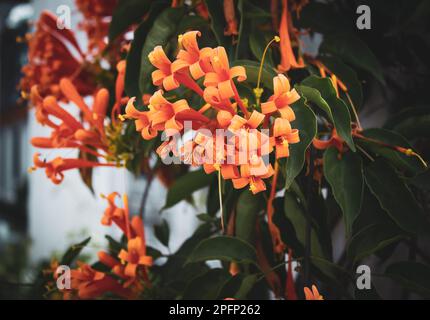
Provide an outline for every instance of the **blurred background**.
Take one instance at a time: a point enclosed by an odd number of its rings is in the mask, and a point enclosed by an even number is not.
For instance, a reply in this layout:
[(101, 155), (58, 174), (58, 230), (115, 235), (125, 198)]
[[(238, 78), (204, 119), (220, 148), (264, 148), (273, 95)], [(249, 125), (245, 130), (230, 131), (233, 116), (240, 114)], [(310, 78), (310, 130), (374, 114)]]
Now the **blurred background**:
[[(123, 169), (96, 168), (93, 176), (94, 194), (84, 186), (77, 171), (66, 172), (67, 177), (61, 185), (53, 185), (41, 170), (29, 174), (27, 169), (31, 166), (35, 150), (28, 141), (33, 136), (41, 136), (45, 134), (44, 128), (37, 124), (17, 87), (21, 76), (20, 69), (26, 62), (27, 47), (23, 40), (42, 10), (47, 9), (55, 13), (59, 5), (69, 5), (72, 9), (72, 25), (75, 30), (77, 20), (81, 19), (72, 0), (36, 0), (32, 1), (2, 0), (0, 4), (0, 298), (12, 298), (20, 285), (25, 286), (31, 282), (38, 264), (65, 250), (70, 244), (78, 242), (91, 235), (93, 240), (87, 253), (90, 257), (104, 245), (104, 234), (115, 233), (115, 228), (106, 228), (99, 223), (107, 203), (99, 195), (115, 191), (128, 193), (132, 212), (138, 212), (147, 181), (143, 178), (136, 179)], [(364, 96), (366, 100), (359, 116), (364, 127), (382, 126), (390, 116), (407, 107), (429, 107), (425, 96), (428, 91), (430, 41), (428, 35), (430, 10), (429, 1), (372, 1), (372, 30), (364, 31), (360, 35), (382, 63), (387, 84), (385, 88), (371, 80), (364, 82)], [(165, 200), (166, 189), (155, 179), (151, 186), (146, 207), (145, 220), (149, 244), (157, 248), (157, 241), (153, 234), (153, 226), (160, 223), (162, 216), (172, 226), (169, 247), (173, 252), (191, 234), (198, 224), (195, 214), (203, 212), (205, 191), (195, 193), (195, 207), (183, 202), (159, 215)], [(339, 229), (333, 235), (336, 243), (334, 255), (339, 257), (344, 245), (344, 233), (340, 222)], [(315, 52), (321, 39), (321, 34), (303, 40), (309, 53)], [(70, 152), (47, 151), (47, 157), (52, 158)], [(343, 15), (344, 19), (354, 19), (355, 11), (347, 9), (351, 16)], [(341, 9), (355, 1), (339, 1)], [(393, 297), (402, 297), (401, 292), (392, 292)], [(78, 35), (78, 39), (85, 45), (86, 39)], [(400, 247), (396, 255), (405, 254)], [(389, 292), (391, 288), (387, 287), (383, 290)], [(430, 154), (423, 154), (428, 160)], [(430, 148), (423, 148), (428, 153)]]

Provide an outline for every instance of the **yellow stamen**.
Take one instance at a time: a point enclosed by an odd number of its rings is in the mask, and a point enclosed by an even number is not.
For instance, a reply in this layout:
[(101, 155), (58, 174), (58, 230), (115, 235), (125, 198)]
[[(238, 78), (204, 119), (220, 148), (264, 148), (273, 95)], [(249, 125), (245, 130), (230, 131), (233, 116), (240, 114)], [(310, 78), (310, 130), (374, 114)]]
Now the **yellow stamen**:
[(121, 121), (125, 121), (127, 118), (125, 115), (119, 114), (118, 117), (120, 120)]
[(266, 46), (263, 52), (262, 58), (260, 64), (259, 70), (257, 83), (257, 87), (254, 89), (254, 93), (256, 97), (257, 107), (260, 103), (260, 99), (263, 92), (263, 89), (261, 88), (260, 87), (261, 76), (265, 58), (267, 52), (270, 46), (273, 42), (280, 42), (280, 38), (279, 36), (275, 36)]

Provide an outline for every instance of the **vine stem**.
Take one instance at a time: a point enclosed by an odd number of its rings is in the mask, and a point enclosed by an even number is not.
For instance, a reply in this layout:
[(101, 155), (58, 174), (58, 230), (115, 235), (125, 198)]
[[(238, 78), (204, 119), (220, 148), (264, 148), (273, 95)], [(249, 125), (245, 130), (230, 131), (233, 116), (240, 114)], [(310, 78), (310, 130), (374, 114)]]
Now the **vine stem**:
[(222, 181), (221, 173), (221, 169), (219, 169), (218, 172), (218, 186), (219, 200), (221, 219), (221, 225), (222, 233), (224, 233), (225, 226), (224, 225), (224, 219), (223, 208), (222, 191), (221, 185)]

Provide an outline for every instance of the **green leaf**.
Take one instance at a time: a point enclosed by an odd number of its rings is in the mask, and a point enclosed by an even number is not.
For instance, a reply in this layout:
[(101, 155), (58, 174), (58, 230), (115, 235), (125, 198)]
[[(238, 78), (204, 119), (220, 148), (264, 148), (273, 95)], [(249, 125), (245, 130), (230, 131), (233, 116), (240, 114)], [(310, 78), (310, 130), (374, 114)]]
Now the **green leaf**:
[(194, 250), (190, 255), (186, 263), (193, 263), (203, 261), (212, 260), (233, 261), (239, 263), (253, 263), (257, 266), (256, 257), (256, 253), (254, 248), (246, 242), (237, 238), (226, 236), (220, 236), (203, 240)]
[(139, 20), (143, 18), (148, 11), (152, 2), (148, 0), (121, 0), (118, 4), (114, 11), (111, 22), (109, 26), (109, 43), (116, 39), (119, 35), (126, 31), (132, 24), (139, 22)]
[[(94, 195), (93, 182), (93, 168), (91, 167), (81, 167), (83, 168), (79, 168), (79, 173), (81, 178), (84, 183), (88, 188), (93, 195)], [(95, 155), (80, 151), (79, 152), (78, 158), (83, 160), (88, 161), (98, 162), (98, 158)]]
[(254, 286), (258, 281), (258, 276), (254, 274), (250, 275), (248, 275), (243, 279), (241, 284), (238, 290), (234, 296), (235, 299), (242, 300), (246, 299), (249, 293), (253, 288)]
[(336, 92), (330, 79), (326, 78), (322, 78), (315, 76), (311, 76), (302, 81), (302, 85), (296, 85), (297, 90), (309, 101), (312, 102), (322, 109), (333, 123), (339, 136), (343, 138), (352, 151), (355, 151), (355, 147), (351, 133), (351, 117), (347, 106), (344, 101), (336, 97)]
[(320, 52), (330, 53), (341, 58), (346, 62), (356, 66), (365, 70), (374, 76), (381, 84), (385, 84), (381, 65), (371, 50), (367, 46), (366, 44), (357, 37), (351, 33), (346, 34), (339, 34), (325, 35), (324, 40), (320, 48)]
[(430, 110), (429, 106), (420, 105), (402, 109), (401, 111), (393, 115), (388, 119), (384, 125), (384, 128), (395, 131), (407, 138), (426, 137), (430, 137), (430, 123)]
[(312, 264), (317, 267), (320, 272), (325, 276), (338, 285), (340, 289), (345, 290), (343, 283), (349, 280), (351, 280), (351, 276), (349, 274), (345, 269), (340, 266), (325, 259), (311, 256), (311, 260)]
[[(376, 154), (381, 156), (388, 160), (390, 163), (398, 169), (407, 173), (413, 175), (423, 172), (425, 168), (419, 160), (415, 157), (406, 155), (400, 152), (388, 147), (377, 144), (373, 142), (369, 142), (359, 139), (358, 141), (368, 149)], [(391, 146), (399, 146), (407, 149), (412, 148), (406, 139), (397, 133), (385, 129), (377, 128), (364, 130), (362, 133), (365, 137), (380, 141)]]
[(167, 195), (166, 204), (164, 205), (164, 209), (169, 208), (190, 196), (194, 192), (204, 187), (208, 186), (211, 181), (212, 176), (207, 174), (202, 170), (198, 170), (194, 171), (191, 171), (180, 177), (179, 177), (169, 189)]
[(352, 226), (360, 211), (363, 197), (363, 188), (364, 184), (363, 179), (363, 167), (361, 158), (357, 155), (351, 152), (347, 152), (343, 154), (339, 154), (338, 149), (331, 147), (324, 152), (324, 162), (323, 166), (324, 170), (324, 175), (331, 187), (335, 199), (342, 209), (347, 233), (349, 235), (351, 234)]
[(158, 45), (165, 46), (170, 39), (176, 34), (178, 25), (185, 13), (185, 7), (181, 7), (179, 8), (166, 8), (156, 19), (152, 27), (148, 33), (145, 40), (141, 54), (141, 66), (139, 84), (140, 92), (144, 93), (152, 86), (151, 74), (154, 69), (148, 58), (148, 54)]
[(356, 262), (384, 248), (393, 243), (397, 242), (405, 237), (397, 227), (391, 223), (386, 225), (378, 224), (374, 224), (367, 227), (360, 231), (355, 235), (351, 239), (348, 248), (347, 254), (350, 261)]
[(286, 160), (286, 172), (285, 187), (289, 189), (294, 180), (301, 171), (304, 165), (305, 159), (305, 154), (307, 149), (311, 143), (317, 132), (317, 126), (316, 117), (313, 111), (308, 107), (303, 98), (299, 100), (291, 105), (291, 106), (297, 118), (292, 123), (292, 127), (299, 130), (300, 142), (289, 146), (290, 155)]
[(126, 94), (130, 97), (141, 97), (143, 93), (140, 91), (139, 84), (139, 77), (140, 77), (142, 49), (147, 35), (159, 13), (169, 4), (157, 1), (152, 4), (147, 17), (137, 28), (134, 32), (133, 40), (126, 58), (125, 88)]
[[(249, 46), (254, 57), (259, 61), (261, 61), (264, 51), (266, 46), (273, 37), (271, 33), (266, 32), (256, 29), (250, 34), (249, 39)], [(273, 68), (274, 64), (272, 54), (272, 48), (269, 47), (266, 53), (264, 64)]]
[[(298, 240), (303, 247), (306, 245), (306, 228), (307, 222), (305, 209), (303, 208), (303, 204), (299, 202), (294, 193), (286, 191), (284, 197), (284, 213), (286, 217), (291, 223), (293, 225), (296, 236)], [(318, 257), (325, 258), (325, 254), (324, 254), (316, 232), (316, 227), (314, 223), (312, 223), (311, 236), (311, 251), (312, 255)]]
[(346, 85), (351, 98), (356, 108), (358, 109), (361, 107), (363, 100), (362, 86), (359, 80), (355, 71), (344, 63), (339, 59), (335, 57), (331, 56), (323, 56), (319, 58), (325, 66), (331, 71)]
[(254, 195), (248, 190), (244, 190), (240, 195), (238, 199), (236, 211), (235, 231), (236, 231), (235, 235), (239, 238), (251, 244), (253, 244), (255, 238), (254, 237), (256, 223), (259, 213), (263, 207), (264, 201), (262, 198), (261, 194)]
[[(233, 66), (241, 66), (245, 67), (247, 78), (246, 82), (256, 85), (258, 80), (258, 76), (260, 64), (254, 61), (248, 60), (237, 60), (232, 63)], [(268, 89), (273, 90), (273, 79), (277, 74), (273, 69), (263, 66), (262, 70), (261, 79), (261, 84)]]
[(61, 259), (60, 262), (61, 265), (65, 265), (70, 266), (78, 256), (86, 245), (90, 242), (91, 238), (92, 237), (87, 238), (81, 242), (73, 245), (69, 247)]
[(387, 267), (385, 274), (398, 282), (406, 288), (421, 295), (426, 298), (430, 298), (430, 267), (421, 263), (415, 262), (404, 261), (395, 263)]
[(395, 171), (383, 160), (377, 159), (364, 169), (365, 180), (371, 191), (378, 200), (382, 208), (385, 209), (390, 216), (396, 223), (399, 227), (407, 232), (418, 234), (424, 234), (430, 232), (429, 224), (423, 211), (414, 198), (412, 193), (402, 180), (398, 177)]
[(217, 268), (218, 269), (211, 269), (203, 274), (198, 276), (191, 280), (191, 281), (187, 286), (181, 299), (190, 300), (214, 300), (218, 297), (218, 293), (223, 285), (232, 277), (226, 270)]
[(156, 237), (164, 246), (168, 247), (169, 243), (169, 235), (170, 233), (169, 226), (166, 220), (163, 219), (161, 224), (159, 225), (155, 225), (154, 228), (154, 232)]
[(247, 19), (246, 18), (244, 14), (247, 9), (247, 5), (248, 1), (242, 0), (238, 0), (237, 8), (239, 13), (240, 13), (239, 33), (237, 41), (235, 55), (235, 59), (239, 59), (240, 53), (244, 53), (247, 48), (248, 40), (250, 31), (249, 20)]
[(223, 2), (216, 0), (205, 0), (206, 6), (208, 10), (211, 22), (211, 27), (217, 41), (219, 45), (225, 47), (227, 51), (230, 46), (231, 40), (229, 43), (230, 38), (224, 35), (224, 27), (226, 26), (226, 22), (224, 17)]

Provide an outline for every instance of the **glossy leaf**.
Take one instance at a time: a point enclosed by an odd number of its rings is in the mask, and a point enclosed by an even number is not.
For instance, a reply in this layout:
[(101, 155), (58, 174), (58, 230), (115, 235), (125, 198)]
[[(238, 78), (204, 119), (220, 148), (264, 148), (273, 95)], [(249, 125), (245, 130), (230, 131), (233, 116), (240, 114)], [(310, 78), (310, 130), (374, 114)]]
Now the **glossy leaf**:
[[(284, 199), (284, 211), (286, 218), (290, 221), (294, 228), (296, 236), (298, 240), (303, 247), (306, 245), (306, 226), (307, 224), (306, 213), (301, 203), (299, 203), (295, 195), (291, 192), (285, 192)], [(315, 224), (312, 222), (313, 225), (311, 231), (311, 251), (312, 255), (318, 257), (325, 258), (325, 255), (319, 241), (318, 236), (315, 230), (316, 228)]]
[(430, 298), (430, 267), (421, 263), (417, 262), (404, 261), (395, 263), (387, 267), (385, 274), (398, 282), (403, 286), (414, 292), (418, 293), (424, 297)]
[(149, 9), (151, 4), (151, 0), (121, 0), (118, 4), (114, 11), (111, 22), (109, 26), (109, 43), (116, 39), (119, 35), (125, 32), (132, 24), (136, 23), (146, 15)]
[(347, 106), (344, 101), (336, 97), (336, 92), (330, 79), (326, 78), (322, 78), (314, 76), (311, 76), (303, 80), (301, 85), (296, 86), (299, 92), (309, 101), (315, 104), (322, 109), (333, 123), (340, 137), (342, 137), (350, 148), (355, 152), (355, 147), (351, 133), (351, 117)]
[(373, 224), (363, 229), (359, 232), (353, 237), (352, 237), (348, 247), (348, 259), (355, 262), (360, 260), (380, 250), (393, 243), (397, 242), (405, 237), (399, 230), (395, 225), (389, 224), (384, 225), (380, 224)]
[[(422, 172), (426, 169), (416, 157), (406, 155), (389, 147), (372, 142), (368, 142), (360, 139), (360, 143), (364, 145), (366, 149), (370, 150), (376, 154), (382, 156), (398, 169), (404, 171), (410, 175), (414, 175)], [(362, 134), (366, 137), (373, 139), (392, 146), (398, 146), (408, 149), (412, 147), (405, 138), (395, 132), (379, 128), (373, 128), (362, 131)]]
[(365, 180), (370, 189), (378, 200), (382, 208), (386, 210), (390, 216), (400, 228), (408, 232), (416, 234), (424, 234), (429, 232), (430, 226), (426, 217), (421, 208), (417, 203), (412, 193), (402, 180), (398, 177), (395, 171), (383, 160), (379, 159), (365, 167), (364, 172)]
[(320, 48), (320, 52), (330, 53), (343, 59), (344, 61), (354, 65), (365, 70), (374, 76), (380, 83), (385, 84), (381, 65), (373, 53), (364, 42), (357, 37), (350, 33), (346, 34), (326, 35)]
[[(244, 66), (246, 70), (247, 78), (247, 83), (252, 83), (255, 87), (258, 80), (258, 76), (260, 64), (254, 61), (248, 60), (237, 60), (232, 63), (233, 66)], [(263, 67), (262, 71), (261, 80), (261, 87), (263, 86), (273, 91), (273, 78), (277, 75), (275, 71), (267, 67)]]
[(263, 209), (264, 201), (261, 194), (254, 195), (248, 190), (244, 190), (239, 197), (236, 210), (235, 235), (239, 238), (251, 244), (253, 243), (255, 231), (256, 222), (258, 217), (259, 212)]
[(191, 281), (187, 286), (181, 299), (190, 300), (213, 300), (217, 298), (220, 288), (232, 277), (225, 269), (216, 269), (211, 269), (203, 274), (198, 276), (191, 280)]
[(229, 38), (224, 35), (224, 28), (226, 25), (226, 23), (223, 12), (223, 2), (216, 0), (205, 0), (206, 6), (208, 10), (211, 22), (211, 27), (219, 46), (220, 45), (228, 49), (229, 45)]
[(159, 225), (155, 225), (154, 228), (154, 232), (156, 237), (164, 246), (168, 247), (169, 243), (169, 237), (170, 231), (169, 226), (166, 220), (163, 219), (161, 224)]
[(351, 152), (347, 152), (343, 154), (339, 154), (338, 149), (331, 147), (324, 152), (324, 162), (323, 166), (324, 170), (324, 175), (330, 185), (335, 198), (342, 209), (347, 233), (349, 236), (351, 234), (352, 226), (360, 211), (363, 197), (363, 188), (364, 184), (363, 177), (363, 169), (361, 157)]
[(70, 246), (61, 259), (60, 262), (61, 265), (65, 265), (70, 266), (75, 260), (90, 241), (92, 237), (87, 238), (81, 242)]
[(303, 98), (300, 99), (300, 100), (291, 105), (291, 106), (297, 118), (292, 123), (292, 127), (299, 130), (300, 142), (298, 143), (289, 145), (290, 156), (286, 160), (285, 186), (288, 190), (294, 180), (301, 171), (305, 162), (305, 154), (307, 149), (311, 143), (317, 132), (317, 126), (316, 117), (313, 111), (308, 107)]
[(212, 260), (233, 261), (240, 263), (252, 263), (256, 264), (256, 253), (254, 248), (246, 242), (240, 239), (226, 236), (220, 236), (203, 240), (194, 250), (190, 255), (187, 261), (189, 263)]
[(167, 195), (166, 203), (164, 206), (165, 209), (173, 206), (174, 205), (190, 196), (192, 193), (206, 186), (211, 182), (212, 176), (207, 174), (202, 170), (198, 170), (196, 171), (191, 171), (182, 176), (175, 181), (173, 185), (169, 189)]
[(335, 57), (331, 56), (321, 56), (320, 59), (324, 65), (338, 77), (346, 86), (349, 94), (356, 108), (358, 109), (361, 107), (363, 100), (362, 86), (357, 76), (357, 73), (353, 69), (348, 66), (341, 60)]
[(162, 10), (168, 5), (165, 3), (156, 1), (152, 4), (147, 16), (145, 20), (138, 26), (134, 32), (133, 40), (126, 58), (125, 90), (126, 94), (130, 97), (141, 97), (143, 93), (140, 91), (139, 84), (139, 79), (140, 77), (142, 49), (146, 39), (146, 37), (154, 22), (161, 10)]

